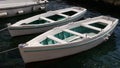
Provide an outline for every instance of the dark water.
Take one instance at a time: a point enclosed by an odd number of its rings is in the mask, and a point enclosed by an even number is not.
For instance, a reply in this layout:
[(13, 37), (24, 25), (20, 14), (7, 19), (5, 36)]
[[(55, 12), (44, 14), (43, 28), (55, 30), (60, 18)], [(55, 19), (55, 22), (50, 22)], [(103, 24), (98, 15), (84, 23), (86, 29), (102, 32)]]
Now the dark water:
[[(115, 29), (113, 34), (112, 35), (109, 39), (109, 40), (104, 42), (98, 46), (87, 51), (71, 56), (55, 60), (43, 62), (39, 62), (31, 63), (25, 65), (19, 53), (19, 51), (20, 50), (16, 49), (15, 50), (3, 53), (0, 53), (0, 68), (32, 68), (64, 68), (120, 68), (120, 22)], [(27, 36), (12, 37), (14, 38), (10, 37), (10, 36), (7, 30), (2, 30), (4, 31), (0, 31), (0, 51), (2, 51), (13, 48), (18, 46), (18, 44), (23, 43), (24, 43), (35, 37), (40, 34), (26, 35)], [(34, 15), (40, 14), (42, 12), (35, 12), (35, 13), (23, 15), (9, 18), (0, 19), (0, 24), (1, 22), (0, 29), (7, 27), (7, 23), (13, 23), (22, 19), (24, 19)], [(72, 6), (62, 2), (57, 3), (59, 2), (52, 1), (47, 8), (47, 10), (53, 10), (68, 7)], [(103, 14), (96, 11), (88, 11), (85, 16), (85, 18), (93, 17), (98, 16)], [(111, 16), (110, 14), (109, 16)], [(117, 17), (119, 17), (118, 15)]]

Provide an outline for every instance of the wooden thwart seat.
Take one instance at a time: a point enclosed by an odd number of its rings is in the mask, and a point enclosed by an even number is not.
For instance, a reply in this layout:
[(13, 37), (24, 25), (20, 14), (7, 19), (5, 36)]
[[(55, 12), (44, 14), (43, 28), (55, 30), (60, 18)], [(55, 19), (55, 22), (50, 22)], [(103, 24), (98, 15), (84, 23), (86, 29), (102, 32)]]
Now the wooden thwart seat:
[(66, 17), (70, 17), (64, 14), (58, 14), (58, 15)]
[(44, 17), (40, 17), (40, 18), (51, 22), (56, 22), (52, 20)]
[(95, 30), (100, 31), (103, 29), (98, 28), (93, 26), (87, 25), (82, 24), (82, 26)]
[(81, 34), (77, 32), (67, 29), (63, 30), (65, 31), (76, 35), (83, 37), (85, 37), (85, 35), (83, 34)]

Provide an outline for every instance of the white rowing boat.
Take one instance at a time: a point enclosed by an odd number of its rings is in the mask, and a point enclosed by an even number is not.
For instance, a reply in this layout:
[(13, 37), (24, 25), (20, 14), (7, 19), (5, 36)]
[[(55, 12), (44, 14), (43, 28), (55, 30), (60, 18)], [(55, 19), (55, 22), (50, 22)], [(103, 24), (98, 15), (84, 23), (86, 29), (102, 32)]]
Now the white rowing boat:
[(45, 0), (0, 0), (0, 18), (3, 18), (12, 16), (24, 14), (29, 13), (31, 12), (40, 10), (44, 8), (45, 6), (46, 8), (45, 4), (49, 1)]
[(86, 13), (86, 9), (85, 8), (77, 7), (71, 7), (69, 8), (61, 9), (53, 11), (49, 11), (45, 13), (34, 16), (23, 20), (19, 21), (12, 25), (8, 26), (8, 29), (12, 37), (13, 36), (25, 35), (30, 34), (37, 33), (46, 31), (54, 27), (66, 24), (70, 22), (71, 21), (75, 21), (81, 18)]
[(62, 25), (64, 26), (54, 28), (36, 37), (29, 41), (24, 44), (19, 45), (19, 49), (22, 57), (25, 63), (33, 62), (38, 61), (43, 61), (58, 58), (66, 56), (71, 55), (87, 50), (96, 46), (104, 41), (109, 38), (109, 37), (112, 33), (118, 22), (118, 19), (110, 17), (104, 16), (98, 16), (100, 17), (90, 18), (85, 20), (72, 23), (66, 24), (68, 25)]

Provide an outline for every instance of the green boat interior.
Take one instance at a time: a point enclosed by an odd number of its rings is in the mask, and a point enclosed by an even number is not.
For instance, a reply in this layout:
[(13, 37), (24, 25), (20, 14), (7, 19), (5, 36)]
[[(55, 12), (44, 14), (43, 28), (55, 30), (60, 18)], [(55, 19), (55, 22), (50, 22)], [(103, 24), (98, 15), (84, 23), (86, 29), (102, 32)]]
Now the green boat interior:
[[(29, 23), (22, 23), (21, 25), (36, 24), (42, 24), (50, 22), (49, 21), (42, 19), (38, 19)], [(47, 18), (54, 21), (58, 21), (65, 18), (66, 17), (56, 14), (51, 16), (45, 17)], [(71, 10), (69, 11), (61, 13), (65, 15), (71, 16), (77, 13), (76, 11)]]
[(40, 43), (40, 44), (45, 45), (55, 44), (58, 43), (58, 42), (48, 38), (47, 38), (41, 42)]
[[(54, 35), (54, 37), (67, 42), (70, 42), (82, 39), (84, 37), (79, 37), (79, 36), (65, 31), (62, 31)], [(99, 33), (101, 31), (99, 31), (89, 28), (83, 26), (80, 26), (76, 27), (69, 30), (82, 34), (86, 34), (88, 36), (93, 36)], [(45, 45), (46, 45), (54, 44), (59, 43), (53, 39), (51, 39), (47, 37), (46, 39), (40, 42), (40, 44)], [(96, 23), (95, 22), (95, 24), (96, 24)]]
[[(43, 19), (40, 19), (33, 21), (29, 23), (23, 23), (20, 25), (22, 25), (35, 24), (42, 24), (50, 22), (48, 21)], [(46, 17), (46, 18), (56, 21), (66, 18), (64, 16), (58, 15), (56, 14), (48, 17)]]
[(56, 38), (69, 42), (74, 38), (78, 36), (73, 34), (63, 31), (59, 33), (54, 35)]
[(69, 16), (71, 16), (77, 13), (78, 12), (72, 11), (67, 11), (69, 12), (65, 12), (61, 13)]
[[(40, 19), (33, 21), (29, 23), (22, 23), (21, 25), (36, 24), (41, 24), (48, 23), (48, 21), (43, 19)], [(57, 21), (65, 18), (66, 17), (56, 14), (51, 16), (45, 17), (52, 20), (54, 21)], [(69, 16), (71, 16), (77, 13), (77, 12), (70, 10), (72, 11), (70, 11), (65, 12), (61, 13)]]
[[(67, 42), (75, 41), (76, 40), (84, 38), (82, 37), (78, 37), (78, 35), (76, 35), (63, 31), (62, 32), (55, 34), (54, 37)], [(56, 42), (56, 41), (49, 38), (46, 38), (46, 39), (40, 42), (40, 44), (45, 45), (55, 44), (59, 42)]]
[(90, 24), (89, 25), (99, 28), (103, 29), (108, 25), (106, 24), (101, 22), (98, 22)]
[(69, 30), (71, 30), (79, 33), (88, 35), (89, 36), (93, 36), (99, 33), (99, 31), (85, 27), (81, 26), (78, 27), (76, 27)]
[[(55, 38), (68, 42), (76, 41), (81, 39), (84, 37), (81, 37), (75, 34), (70, 33), (65, 31), (62, 31), (54, 35)], [(77, 26), (79, 27), (75, 27), (70, 29), (69, 30), (82, 34), (86, 34), (88, 36), (93, 36), (99, 33), (101, 31), (95, 30), (95, 29), (82, 26)], [(47, 38), (41, 42), (39, 42), (43, 45), (44, 45), (54, 44), (59, 43), (55, 41), (53, 37), (53, 39), (54, 40)], [(95, 22), (97, 23), (88, 24), (91, 26), (98, 28), (104, 29), (107, 25), (107, 24), (99, 22)]]
[(39, 19), (32, 22), (28, 23), (23, 23), (20, 25), (24, 25), (33, 24), (41, 24), (49, 22), (48, 21), (41, 19)]
[(41, 19), (40, 20), (36, 20), (32, 22), (28, 23), (29, 24), (41, 24), (49, 22), (48, 21)]
[(64, 16), (58, 15), (56, 14), (51, 16), (46, 17), (46, 18), (56, 21), (66, 18)]

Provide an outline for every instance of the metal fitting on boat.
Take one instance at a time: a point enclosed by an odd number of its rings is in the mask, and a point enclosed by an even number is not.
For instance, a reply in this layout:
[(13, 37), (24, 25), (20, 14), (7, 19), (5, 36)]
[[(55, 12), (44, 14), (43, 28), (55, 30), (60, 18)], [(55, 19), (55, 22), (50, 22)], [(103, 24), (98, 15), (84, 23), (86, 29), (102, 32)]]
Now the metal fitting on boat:
[(7, 14), (7, 12), (0, 12), (0, 17), (8, 15)]
[(11, 23), (8, 23), (7, 26), (11, 26)]
[(110, 35), (111, 34), (107, 34), (108, 38)]
[(110, 34), (107, 34), (105, 38), (104, 39), (106, 42), (109, 38)]
[(41, 6), (40, 9), (45, 9), (45, 6)]
[(38, 2), (38, 4), (41, 3), (39, 4), (46, 3), (48, 2), (48, 0), (35, 0), (37, 4)]
[(20, 14), (25, 13), (23, 12), (25, 11), (21, 10), (17, 12), (19, 13), (17, 14)]
[(84, 10), (85, 9), (81, 7), (77, 8), (80, 10)]
[(25, 47), (22, 45), (24, 44), (22, 44), (17, 45), (21, 48)]
[(39, 0), (39, 3), (47, 3), (49, 1), (47, 0)]
[(89, 35), (85, 34), (85, 38), (88, 38), (88, 36)]
[(25, 46), (29, 45), (27, 44), (19, 44), (19, 47), (22, 48)]
[(71, 25), (72, 25), (75, 23), (73, 22), (68, 23)]
[(110, 37), (105, 37), (104, 39), (106, 42), (109, 38)]

